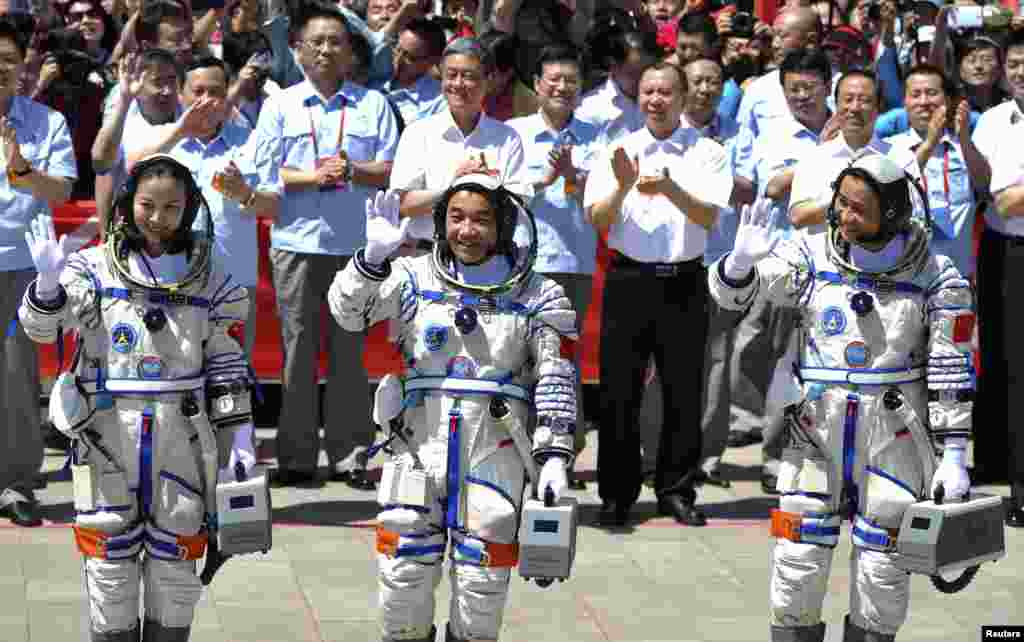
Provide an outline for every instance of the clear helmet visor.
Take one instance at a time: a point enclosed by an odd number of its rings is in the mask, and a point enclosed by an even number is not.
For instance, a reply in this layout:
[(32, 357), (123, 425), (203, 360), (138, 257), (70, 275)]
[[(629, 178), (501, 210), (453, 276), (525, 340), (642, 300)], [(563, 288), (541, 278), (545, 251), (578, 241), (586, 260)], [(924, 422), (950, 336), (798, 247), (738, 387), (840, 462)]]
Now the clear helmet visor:
[(472, 175), (459, 180), (439, 202), (435, 211), (435, 245), (432, 258), (435, 270), (449, 284), (471, 292), (496, 293), (509, 290), (524, 282), (532, 271), (537, 251), (537, 232), (534, 217), (519, 198), (501, 187), (492, 176)]

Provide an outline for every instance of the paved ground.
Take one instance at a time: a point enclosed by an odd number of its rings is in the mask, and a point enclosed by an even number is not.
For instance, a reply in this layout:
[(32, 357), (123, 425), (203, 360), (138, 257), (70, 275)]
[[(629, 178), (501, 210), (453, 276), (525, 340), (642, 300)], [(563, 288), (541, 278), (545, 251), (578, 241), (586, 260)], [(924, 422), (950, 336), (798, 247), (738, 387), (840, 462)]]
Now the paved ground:
[[(758, 446), (727, 451), (725, 473), (734, 480), (732, 489), (705, 488), (700, 499), (712, 521), (703, 529), (686, 528), (654, 515), (654, 496), (646, 489), (629, 529), (609, 530), (596, 527), (596, 483), (580, 494), (585, 525), (581, 530), (572, 581), (543, 590), (517, 578), (513, 582), (501, 640), (522, 642), (671, 641), (720, 642), (768, 640), (766, 594), (770, 545), (765, 518), (775, 501), (761, 494), (757, 477)], [(321, 489), (274, 490), (274, 549), (270, 555), (231, 560), (201, 601), (192, 637), (193, 642), (367, 642), (379, 639), (375, 623), (376, 590), (372, 550), (374, 495), (332, 483)], [(69, 482), (55, 480), (64, 459), (54, 452), (47, 456), (50, 484), (40, 494), (48, 524), (30, 531), (0, 524), (0, 560), (7, 566), (0, 574), (0, 642), (49, 642), (87, 640), (80, 560), (67, 525), (72, 517)], [(985, 566), (971, 587), (956, 596), (939, 595), (925, 579), (914, 578), (910, 620), (898, 640), (923, 642), (980, 641), (982, 625), (1024, 624), (1024, 614), (1017, 609), (1024, 597), (1024, 532), (1008, 530), (1008, 558)], [(848, 603), (848, 538), (845, 526), (826, 604), (829, 642), (841, 640), (841, 622)], [(590, 433), (590, 445), (582, 456), (580, 470), (593, 471), (597, 435)], [(439, 594), (438, 624), (447, 620), (447, 589)], [(989, 487), (986, 491), (1007, 494), (1007, 487)], [(272, 455), (270, 439), (260, 455)]]

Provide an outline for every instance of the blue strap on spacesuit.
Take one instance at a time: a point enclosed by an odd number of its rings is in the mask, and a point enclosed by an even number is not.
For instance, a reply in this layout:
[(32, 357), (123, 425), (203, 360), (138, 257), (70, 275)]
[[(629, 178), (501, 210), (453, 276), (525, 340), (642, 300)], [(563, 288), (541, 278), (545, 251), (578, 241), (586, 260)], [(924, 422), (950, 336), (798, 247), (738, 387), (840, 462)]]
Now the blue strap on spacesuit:
[[(152, 292), (143, 296), (150, 303), (159, 305), (178, 306), (188, 306), (204, 308), (212, 307), (210, 300), (204, 298), (181, 294)], [(101, 290), (101, 295), (115, 299), (129, 301), (135, 298), (140, 298), (140, 294), (133, 294), (132, 289), (108, 287)]]
[(458, 528), (459, 491), (460, 485), (460, 448), (459, 429), (461, 421), (460, 401), (456, 399), (449, 413), (449, 429), (447, 451), (446, 484), (446, 504), (445, 527), (453, 529)]
[(138, 490), (138, 502), (144, 516), (149, 516), (152, 499), (153, 419), (153, 409), (147, 408), (143, 412), (140, 418), (139, 479)]
[(817, 273), (816, 277), (833, 284), (842, 285), (849, 285), (855, 288), (883, 293), (891, 292), (914, 293), (920, 293), (924, 291), (922, 287), (912, 283), (895, 281), (881, 280), (862, 275), (851, 278), (847, 278), (837, 272), (823, 271)]
[(419, 290), (417, 294), (424, 299), (435, 302), (441, 302), (448, 298), (455, 298), (461, 306), (477, 307), (481, 307), (493, 305), (496, 310), (518, 313), (527, 313), (527, 307), (521, 303), (513, 300), (497, 297), (483, 297), (475, 295), (463, 294), (456, 296), (450, 295), (443, 292), (430, 290)]
[(848, 518), (852, 519), (857, 512), (858, 490), (853, 478), (855, 455), (856, 432), (860, 399), (859, 395), (850, 393), (847, 397), (847, 404), (844, 422), (843, 443), (843, 486), (842, 490), (843, 510)]

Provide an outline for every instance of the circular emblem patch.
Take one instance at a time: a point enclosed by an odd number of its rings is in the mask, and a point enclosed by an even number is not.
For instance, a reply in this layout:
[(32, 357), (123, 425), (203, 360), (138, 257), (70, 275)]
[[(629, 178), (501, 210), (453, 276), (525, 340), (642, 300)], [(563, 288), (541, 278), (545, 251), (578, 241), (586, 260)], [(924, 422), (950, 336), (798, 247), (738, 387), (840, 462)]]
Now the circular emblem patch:
[(138, 374), (141, 379), (158, 379), (162, 376), (164, 368), (164, 363), (159, 357), (153, 356), (145, 356), (140, 361), (138, 365)]
[(866, 367), (871, 357), (870, 350), (868, 346), (863, 341), (853, 341), (846, 346), (845, 351), (845, 360), (850, 367), (857, 368), (861, 368)]
[(131, 326), (125, 323), (118, 323), (113, 327), (111, 335), (111, 344), (113, 349), (120, 353), (128, 353), (133, 349), (137, 339), (137, 334), (135, 329)]
[(217, 403), (219, 412), (223, 414), (229, 413), (233, 410), (235, 405), (233, 399), (230, 395), (226, 395), (219, 398)]
[(449, 360), (447, 366), (447, 373), (449, 377), (470, 378), (474, 378), (476, 374), (476, 365), (470, 358), (462, 356), (457, 356)]
[(822, 313), (820, 323), (822, 332), (828, 336), (834, 336), (844, 333), (847, 324), (847, 320), (845, 314), (841, 308), (834, 306), (828, 306)]
[(435, 352), (441, 349), (447, 341), (449, 336), (449, 328), (440, 325), (432, 324), (425, 329), (424, 336), (424, 341), (427, 348), (430, 352)]

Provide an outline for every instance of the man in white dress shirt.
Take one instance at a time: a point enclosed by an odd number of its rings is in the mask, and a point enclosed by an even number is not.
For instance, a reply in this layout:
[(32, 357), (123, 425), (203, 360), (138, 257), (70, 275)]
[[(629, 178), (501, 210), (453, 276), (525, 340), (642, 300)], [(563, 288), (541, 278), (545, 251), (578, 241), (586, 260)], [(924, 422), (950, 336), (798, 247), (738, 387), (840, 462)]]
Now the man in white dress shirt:
[(707, 523), (696, 507), (695, 485), (700, 480), (701, 432), (702, 359), (685, 359), (687, 353), (702, 355), (707, 333), (707, 297), (702, 260), (710, 230), (716, 223), (719, 208), (727, 207), (733, 184), (728, 159), (722, 146), (681, 123), (686, 91), (686, 76), (675, 66), (661, 62), (646, 69), (640, 77), (638, 98), (647, 126), (613, 144), (591, 170), (583, 203), (590, 222), (608, 233), (608, 245), (614, 252), (604, 285), (600, 369), (602, 403), (598, 473), (602, 524), (624, 525), (641, 490), (641, 458), (637, 425), (644, 373), (652, 354), (664, 386), (664, 411), (655, 482), (659, 513), (672, 515), (678, 522), (699, 527)]

